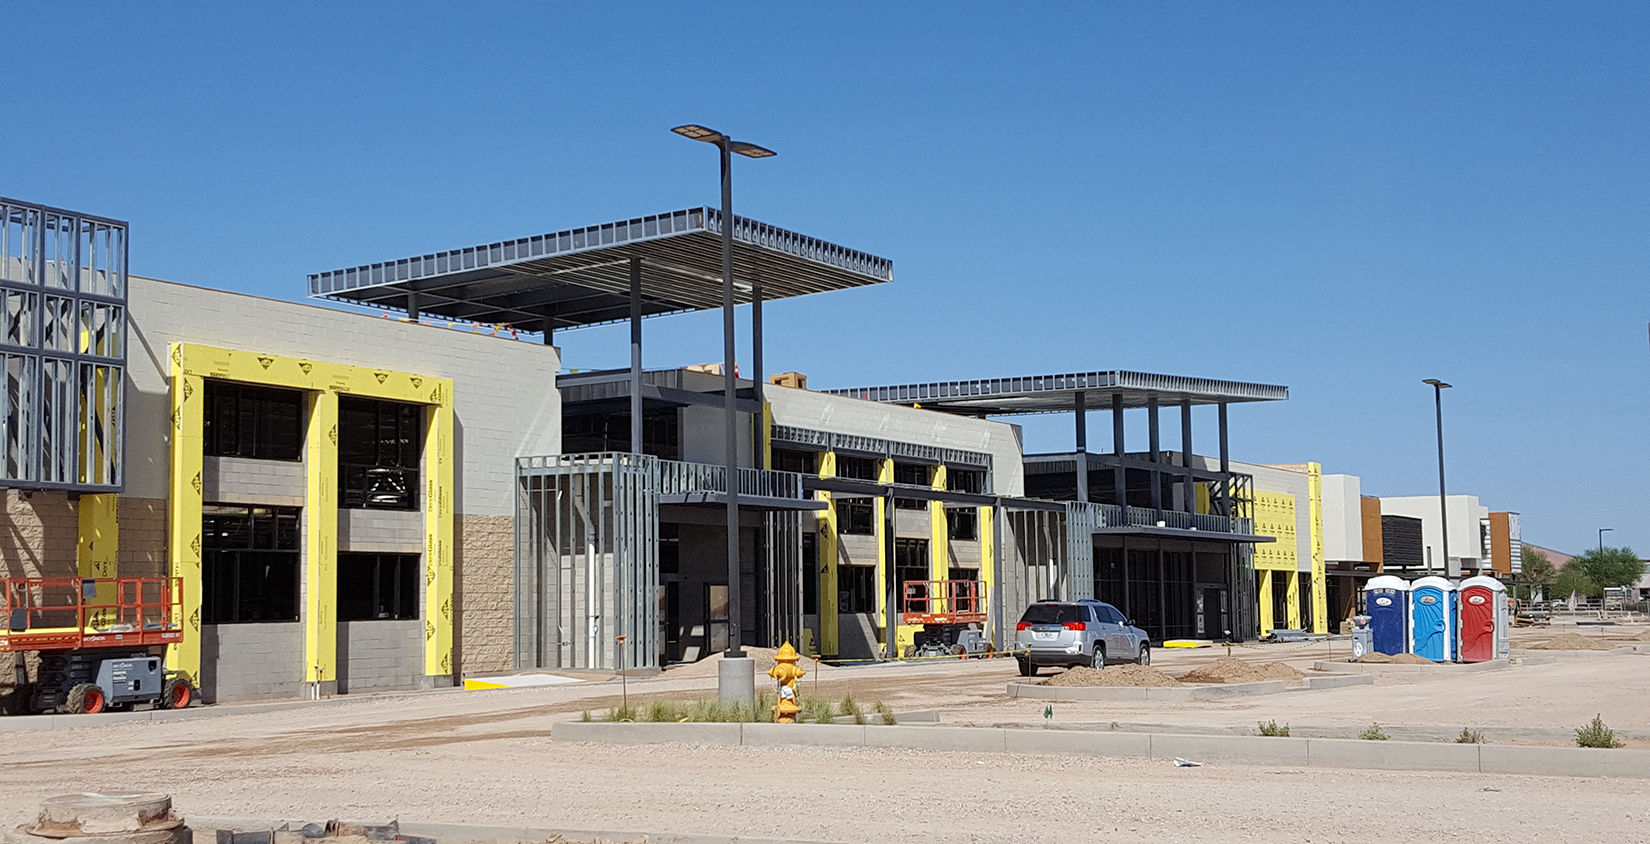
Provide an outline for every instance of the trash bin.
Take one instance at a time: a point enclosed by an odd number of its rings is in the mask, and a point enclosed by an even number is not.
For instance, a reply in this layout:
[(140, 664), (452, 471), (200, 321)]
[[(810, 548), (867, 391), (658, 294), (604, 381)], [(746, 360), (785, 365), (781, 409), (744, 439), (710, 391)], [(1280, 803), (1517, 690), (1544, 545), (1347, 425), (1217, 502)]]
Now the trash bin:
[(1458, 620), (1460, 648), (1459, 657), (1462, 662), (1474, 663), (1490, 661), (1500, 657), (1502, 653), (1501, 642), (1505, 635), (1506, 613), (1505, 586), (1496, 578), (1485, 576), (1475, 576), (1462, 581), (1460, 585)]
[(1454, 587), (1446, 578), (1429, 576), (1412, 581), (1409, 596), (1409, 610), (1410, 652), (1435, 662), (1445, 662), (1451, 660), (1455, 648), (1453, 643), (1455, 630), (1453, 614), (1451, 610)]
[(1369, 625), (1371, 616), (1365, 615), (1357, 615), (1352, 618), (1351, 643), (1352, 659), (1356, 660), (1373, 651), (1373, 632)]
[(1384, 575), (1371, 578), (1365, 585), (1366, 603), (1373, 651), (1391, 655), (1397, 655), (1406, 652), (1408, 622), (1408, 599), (1410, 586), (1408, 582), (1396, 576)]

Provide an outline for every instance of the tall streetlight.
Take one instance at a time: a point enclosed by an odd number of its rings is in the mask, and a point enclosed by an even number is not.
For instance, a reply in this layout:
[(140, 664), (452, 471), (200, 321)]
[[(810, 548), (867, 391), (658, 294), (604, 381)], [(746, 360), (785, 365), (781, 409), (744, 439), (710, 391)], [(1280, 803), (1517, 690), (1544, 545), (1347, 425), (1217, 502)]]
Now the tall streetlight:
[[(686, 138), (715, 145), (719, 149), (721, 185), (721, 229), (723, 274), (724, 396), (726, 515), (728, 569), (729, 643), (723, 662), (738, 661), (719, 670), (719, 696), (724, 700), (748, 701), (754, 697), (754, 667), (745, 656), (740, 643), (741, 606), (739, 540), (736, 389), (735, 366), (735, 290), (733, 278), (733, 225), (731, 170), (731, 152), (752, 158), (774, 157), (775, 152), (755, 144), (731, 139), (728, 135), (699, 125), (689, 124), (674, 127), (672, 131)], [(738, 672), (742, 677), (732, 675), (728, 672)]]
[(1601, 555), (1603, 550), (1602, 537), (1604, 532), (1612, 532), (1614, 528), (1600, 528), (1598, 531), (1598, 550)]
[[(1448, 576), (1449, 568), (1447, 503), (1445, 479), (1443, 432), (1441, 406), (1441, 390), (1453, 386), (1438, 379), (1432, 378), (1422, 382), (1433, 386), (1435, 390), (1435, 406), (1437, 425), (1437, 439), (1440, 495), (1442, 551), (1442, 569), (1444, 576)], [(1429, 562), (1429, 575), (1431, 572), (1431, 567)]]

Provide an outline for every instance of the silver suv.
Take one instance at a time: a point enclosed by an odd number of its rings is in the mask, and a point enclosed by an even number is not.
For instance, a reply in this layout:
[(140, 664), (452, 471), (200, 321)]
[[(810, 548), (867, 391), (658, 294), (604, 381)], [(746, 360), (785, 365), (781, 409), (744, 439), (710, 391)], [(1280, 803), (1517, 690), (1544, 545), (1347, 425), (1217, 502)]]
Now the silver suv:
[(1043, 666), (1062, 666), (1085, 665), (1101, 670), (1106, 664), (1133, 662), (1143, 665), (1150, 665), (1150, 638), (1113, 606), (1099, 600), (1083, 599), (1074, 602), (1042, 601), (1031, 604), (1025, 611), (1016, 627), (1017, 659), (1021, 676), (1034, 676)]

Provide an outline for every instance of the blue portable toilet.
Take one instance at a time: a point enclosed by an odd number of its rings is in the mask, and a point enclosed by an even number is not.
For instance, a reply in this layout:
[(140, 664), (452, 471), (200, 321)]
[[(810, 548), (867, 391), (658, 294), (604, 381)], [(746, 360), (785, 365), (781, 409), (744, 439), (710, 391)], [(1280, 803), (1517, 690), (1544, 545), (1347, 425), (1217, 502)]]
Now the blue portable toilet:
[(1408, 639), (1408, 603), (1410, 584), (1401, 578), (1387, 575), (1370, 578), (1365, 587), (1366, 609), (1372, 634), (1373, 651), (1390, 655), (1405, 653)]
[(1454, 586), (1444, 577), (1430, 576), (1416, 579), (1411, 585), (1409, 597), (1409, 610), (1410, 652), (1435, 662), (1451, 661), (1455, 652), (1455, 622), (1453, 604)]

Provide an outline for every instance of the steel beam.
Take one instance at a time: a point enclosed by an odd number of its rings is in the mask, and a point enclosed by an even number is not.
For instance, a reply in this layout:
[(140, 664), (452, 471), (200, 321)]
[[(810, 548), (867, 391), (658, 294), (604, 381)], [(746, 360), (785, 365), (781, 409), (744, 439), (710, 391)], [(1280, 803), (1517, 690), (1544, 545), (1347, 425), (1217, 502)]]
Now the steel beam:
[[(1112, 397), (1112, 411), (1114, 454), (1121, 458), (1125, 453), (1124, 401), (1122, 395), (1114, 393)], [(1120, 462), (1113, 470), (1113, 477), (1115, 504), (1127, 507), (1127, 497), (1126, 470)]]
[(1075, 396), (1076, 477), (1077, 501), (1089, 502), (1088, 481), (1088, 468), (1086, 438), (1086, 421), (1087, 417), (1086, 396), (1085, 391), (1076, 391)]
[(629, 294), (630, 318), (630, 369), (629, 373), (630, 393), (630, 451), (635, 454), (643, 453), (643, 428), (642, 424), (643, 408), (641, 385), (642, 365), (642, 258), (633, 255), (629, 260), (630, 285)]

